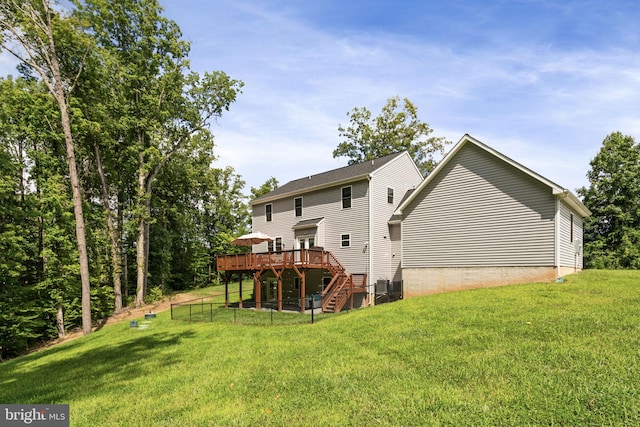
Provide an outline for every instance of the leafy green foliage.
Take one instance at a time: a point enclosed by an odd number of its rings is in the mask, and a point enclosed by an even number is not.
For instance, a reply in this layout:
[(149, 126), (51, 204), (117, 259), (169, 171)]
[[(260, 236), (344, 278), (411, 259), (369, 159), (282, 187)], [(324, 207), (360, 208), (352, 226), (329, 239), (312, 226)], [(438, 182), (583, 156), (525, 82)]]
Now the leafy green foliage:
[(251, 199), (255, 199), (277, 189), (279, 185), (278, 181), (275, 177), (271, 177), (258, 188), (252, 187), (250, 191), (251, 193)]
[(591, 168), (587, 175), (590, 185), (579, 189), (578, 193), (583, 197), (584, 203), (592, 212), (592, 216), (585, 219), (584, 238), (585, 265), (589, 268), (640, 269), (640, 147), (631, 136), (626, 136), (619, 132), (614, 132), (606, 137), (599, 152), (590, 162)]
[[(22, 79), (0, 79), (0, 246), (0, 318), (0, 344), (5, 354), (15, 354), (78, 325), (81, 315), (85, 329), (85, 301), (89, 299), (94, 321), (110, 314), (135, 288), (135, 279), (149, 279), (154, 294), (204, 286), (213, 280), (215, 254), (227, 247), (232, 235), (246, 230), (249, 218), (242, 190), (245, 182), (230, 168), (211, 168), (215, 160), (213, 134), (208, 126), (227, 111), (244, 85), (221, 71), (206, 72), (200, 75), (189, 70), (189, 43), (182, 39), (179, 25), (163, 16), (157, 0), (130, 0), (115, 2), (100, 0), (78, 1), (64, 8), (47, 9), (51, 1), (0, 2), (0, 41), (4, 50), (16, 48), (21, 33), (44, 43), (36, 43), (37, 55), (21, 67)], [(87, 244), (86, 253), (92, 282), (88, 293), (88, 275), (79, 271), (80, 250), (76, 245), (79, 206)], [(48, 13), (52, 20), (52, 35), (42, 31), (47, 25), (34, 25), (29, 16), (36, 20)], [(54, 59), (58, 62), (59, 78), (37, 67), (49, 67)], [(67, 163), (70, 142), (75, 151), (74, 160)], [(49, 38), (58, 47), (54, 56)], [(61, 120), (64, 106), (69, 120)], [(79, 179), (73, 179), (72, 162)]]
[(350, 126), (345, 128), (341, 124), (338, 128), (341, 137), (346, 139), (333, 151), (333, 157), (345, 156), (349, 158), (349, 164), (357, 163), (406, 150), (411, 155), (422, 174), (426, 176), (435, 166), (434, 154), (443, 153), (445, 145), (451, 143), (443, 137), (430, 136), (433, 131), (426, 122), (420, 121), (417, 114), (417, 107), (406, 98), (400, 111), (400, 97), (394, 97), (388, 99), (379, 116), (372, 118), (372, 112), (365, 107), (360, 108), (356, 107), (347, 115), (350, 119)]

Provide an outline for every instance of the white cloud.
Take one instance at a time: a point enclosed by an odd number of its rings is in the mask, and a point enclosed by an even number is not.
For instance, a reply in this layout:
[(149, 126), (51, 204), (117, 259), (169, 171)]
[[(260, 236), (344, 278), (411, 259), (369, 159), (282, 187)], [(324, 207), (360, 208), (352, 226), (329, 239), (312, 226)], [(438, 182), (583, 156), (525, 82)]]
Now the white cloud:
[[(388, 97), (397, 95), (408, 98), (419, 107), (419, 116), (435, 130), (434, 134), (456, 141), (466, 132), (570, 190), (584, 185), (589, 161), (597, 152), (605, 135), (617, 130), (640, 138), (640, 56), (635, 48), (638, 38), (626, 35), (628, 45), (600, 43), (596, 45), (549, 38), (557, 30), (572, 29), (570, 19), (580, 22), (582, 9), (558, 11), (560, 18), (539, 24), (536, 34), (526, 33), (536, 27), (535, 17), (523, 28), (495, 25), (502, 2), (486, 10), (471, 3), (459, 7), (460, 16), (439, 24), (444, 34), (430, 33), (428, 28), (402, 33), (379, 27), (374, 31), (355, 24), (347, 29), (326, 28), (303, 15), (303, 7), (294, 2), (221, 1), (212, 6), (192, 0), (166, 4), (169, 17), (177, 21), (187, 39), (192, 41), (192, 65), (198, 71), (221, 69), (246, 83), (243, 93), (213, 128), (221, 164), (233, 166), (251, 186), (259, 186), (272, 175), (282, 182), (346, 164), (346, 159), (332, 159), (332, 151), (339, 143), (338, 124), (348, 124), (347, 111), (364, 105), (376, 115)], [(574, 24), (576, 32), (585, 31), (584, 24)], [(7, 58), (0, 54), (0, 72)], [(479, 18), (473, 21), (463, 19), (474, 14)], [(545, 2), (544, 11), (556, 6)], [(592, 13), (585, 22), (595, 19)]]

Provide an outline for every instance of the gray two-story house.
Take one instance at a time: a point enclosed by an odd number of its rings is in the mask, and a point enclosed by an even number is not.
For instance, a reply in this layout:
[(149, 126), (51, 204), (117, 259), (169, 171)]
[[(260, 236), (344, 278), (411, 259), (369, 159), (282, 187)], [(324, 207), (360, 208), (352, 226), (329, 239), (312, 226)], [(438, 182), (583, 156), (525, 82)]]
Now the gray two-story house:
[(360, 306), (374, 303), (375, 283), (401, 283), (404, 295), (410, 296), (445, 290), (552, 279), (582, 269), (582, 224), (589, 211), (571, 192), (521, 165), (466, 134), (425, 180), (409, 155), (403, 152), (295, 180), (251, 202), (253, 213), (253, 229), (271, 236), (274, 240), (254, 246), (252, 253), (243, 258), (219, 258), (218, 270), (252, 272), (255, 281), (254, 296), (259, 307), (261, 301), (280, 301), (301, 299), (311, 294), (322, 294), (322, 310), (338, 311), (348, 302)]
[[(400, 224), (389, 224), (389, 220), (408, 191), (418, 186), (424, 179), (407, 151), (380, 158), (309, 176), (289, 182), (275, 190), (251, 202), (253, 230), (262, 232), (274, 238), (273, 242), (267, 242), (253, 246), (253, 252), (277, 252), (293, 250), (318, 249), (329, 252), (339, 261), (347, 272), (366, 275), (368, 288), (372, 280), (400, 280), (401, 275), (400, 254)], [(333, 277), (329, 271), (309, 272), (306, 286), (307, 293), (321, 293)], [(289, 280), (283, 280), (283, 298), (297, 297), (298, 290), (294, 283), (297, 275), (289, 271)], [(265, 289), (270, 297), (275, 297), (276, 285), (274, 275), (266, 273), (262, 280), (272, 284)], [(369, 299), (373, 289), (361, 297)]]

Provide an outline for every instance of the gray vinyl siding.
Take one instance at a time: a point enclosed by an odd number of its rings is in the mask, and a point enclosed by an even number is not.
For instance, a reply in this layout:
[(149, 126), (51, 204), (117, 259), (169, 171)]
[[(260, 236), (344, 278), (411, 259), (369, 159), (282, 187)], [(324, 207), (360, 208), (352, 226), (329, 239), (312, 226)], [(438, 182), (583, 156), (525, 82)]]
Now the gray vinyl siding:
[(556, 204), (550, 188), (478, 147), (468, 143), (455, 156), (404, 210), (404, 219), (402, 228), (403, 268), (486, 266), (553, 266), (555, 262), (555, 222)]
[[(400, 251), (395, 252), (390, 229), (388, 222), (400, 203), (402, 198), (408, 190), (416, 187), (421, 183), (423, 178), (408, 153), (403, 154), (374, 172), (371, 179), (371, 231), (369, 249), (371, 253), (371, 269), (369, 273), (370, 283), (374, 283), (377, 279), (392, 280), (399, 266), (401, 256)], [(394, 188), (394, 199), (393, 204), (388, 203), (388, 188)]]
[[(292, 227), (300, 221), (318, 218), (325, 218), (317, 229), (316, 238), (316, 245), (334, 253), (349, 273), (364, 273), (367, 269), (368, 254), (362, 252), (363, 247), (368, 238), (368, 210), (369, 198), (368, 181), (367, 179), (292, 196), (270, 202), (273, 206), (273, 218), (271, 222), (266, 221), (264, 204), (257, 204), (253, 206), (253, 230), (263, 232), (271, 237), (282, 236), (285, 250), (291, 250), (296, 248), (295, 233)], [(352, 208), (342, 209), (341, 187), (352, 186)], [(294, 198), (303, 196), (302, 216), (296, 217), (294, 209)], [(351, 234), (351, 246), (345, 249), (340, 246), (340, 234)], [(254, 252), (267, 251), (267, 243), (253, 246)]]
[(402, 269), (401, 256), (402, 252), (401, 241), (401, 224), (394, 224), (389, 226), (390, 238), (392, 247), (391, 262), (391, 270), (389, 280), (394, 281), (402, 281)]
[[(559, 237), (560, 266), (582, 269), (582, 253), (576, 259), (575, 246), (575, 240), (583, 241), (583, 219), (563, 202), (559, 200), (560, 230)], [(573, 226), (573, 242), (571, 239), (571, 229)], [(573, 224), (570, 216), (573, 215)]]

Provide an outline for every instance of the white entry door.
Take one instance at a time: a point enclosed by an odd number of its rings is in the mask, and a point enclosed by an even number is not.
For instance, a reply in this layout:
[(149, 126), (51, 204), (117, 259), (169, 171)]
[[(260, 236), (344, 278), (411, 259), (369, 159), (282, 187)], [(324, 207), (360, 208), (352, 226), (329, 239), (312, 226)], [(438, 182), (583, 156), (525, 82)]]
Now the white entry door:
[(315, 247), (315, 236), (305, 236), (303, 237), (299, 237), (298, 240), (298, 249), (307, 249)]

